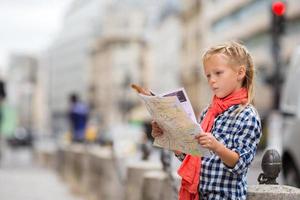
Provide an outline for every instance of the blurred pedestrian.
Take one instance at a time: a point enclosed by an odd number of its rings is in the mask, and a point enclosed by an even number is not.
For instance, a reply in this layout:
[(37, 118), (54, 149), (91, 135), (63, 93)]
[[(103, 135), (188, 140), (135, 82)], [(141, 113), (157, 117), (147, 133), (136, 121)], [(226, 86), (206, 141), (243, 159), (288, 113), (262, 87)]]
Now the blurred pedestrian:
[(1, 130), (2, 130), (3, 114), (3, 106), (6, 95), (6, 92), (5, 85), (4, 81), (0, 80), (0, 159), (1, 159), (3, 151), (3, 150), (5, 143), (3, 134)]
[(88, 106), (80, 100), (79, 96), (75, 93), (74, 93), (69, 96), (69, 101), (70, 105), (68, 114), (70, 126), (72, 137), (72, 141), (75, 142), (84, 142), (85, 140), (85, 135), (88, 118), (89, 112)]
[[(247, 175), (248, 169), (255, 155), (256, 151), (261, 135), (261, 125), (260, 118), (256, 110), (252, 104), (253, 97), (254, 67), (252, 58), (246, 48), (240, 44), (235, 42), (232, 42), (210, 48), (203, 56), (203, 62), (204, 70), (208, 83), (214, 95), (211, 104), (202, 112), (199, 122), (203, 130), (195, 139), (201, 146), (210, 150), (213, 154), (203, 157), (192, 156), (179, 152), (175, 152), (176, 156), (183, 162), (177, 173), (182, 177), (181, 187), (179, 193), (179, 200), (198, 200), (199, 198), (204, 200), (221, 199), (246, 199), (247, 193)], [(164, 133), (157, 123), (153, 122), (153, 137), (158, 137)]]

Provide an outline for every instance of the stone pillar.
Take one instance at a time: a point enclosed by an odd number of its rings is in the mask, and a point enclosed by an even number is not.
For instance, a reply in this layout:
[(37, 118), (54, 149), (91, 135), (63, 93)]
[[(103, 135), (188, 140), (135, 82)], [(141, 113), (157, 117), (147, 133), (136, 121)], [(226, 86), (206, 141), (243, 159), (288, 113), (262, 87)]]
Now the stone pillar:
[(64, 174), (64, 168), (66, 163), (65, 162), (65, 149), (64, 147), (60, 147), (56, 150), (55, 163), (55, 169), (61, 178), (65, 177)]
[(63, 170), (64, 177), (63, 177), (69, 184), (74, 192), (80, 192), (77, 190), (78, 186), (78, 180), (81, 178), (79, 178), (81, 175), (80, 162), (77, 156), (83, 152), (84, 152), (84, 146), (81, 144), (73, 144), (69, 146), (67, 146), (64, 150), (64, 159), (65, 164)]
[(144, 176), (142, 191), (142, 197), (139, 199), (148, 200), (160, 200), (162, 199), (161, 196), (163, 188), (164, 182), (167, 178), (167, 174), (165, 172), (161, 171), (149, 171), (151, 172), (146, 172)]
[(87, 196), (88, 196), (91, 190), (90, 189), (90, 182), (92, 174), (91, 161), (91, 157), (89, 153), (90, 146), (87, 146), (85, 149), (84, 153), (82, 157), (82, 173), (80, 181), (81, 184), (80, 184), (82, 188), (81, 189), (82, 192)]
[(107, 200), (118, 200), (123, 198), (124, 196), (123, 192), (122, 183), (119, 177), (117, 169), (115, 164), (113, 160), (111, 148), (107, 147), (97, 147), (89, 151), (90, 157), (91, 173), (90, 186), (91, 188), (90, 199)]
[(72, 144), (70, 148), (70, 154), (71, 163), (70, 168), (72, 175), (71, 179), (71, 183), (72, 191), (77, 194), (81, 194), (83, 193), (82, 186), (82, 181), (83, 179), (84, 167), (85, 147), (83, 144)]
[(34, 158), (37, 162), (40, 165), (44, 167), (51, 168), (51, 169), (55, 167), (56, 158), (55, 157), (55, 149), (45, 148), (35, 148), (33, 152), (34, 156)]
[[(163, 191), (164, 191), (161, 196), (162, 196), (161, 200), (171, 200), (178, 199), (178, 195), (179, 189), (181, 182), (181, 178), (177, 173), (177, 171), (174, 171), (173, 174), (173, 180), (170, 179), (170, 177), (164, 180)], [(175, 190), (174, 188), (175, 186)]]
[[(144, 178), (142, 192), (142, 196), (141, 200), (169, 200), (178, 199), (178, 191), (180, 183), (180, 178), (176, 173), (175, 171), (173, 174), (174, 180), (171, 181), (171, 180), (167, 173), (166, 173), (162, 171), (152, 171), (145, 173)], [(175, 191), (173, 187), (177, 188), (175, 189)]]
[(138, 161), (136, 162), (128, 165), (127, 170), (127, 178), (126, 187), (125, 200), (140, 200), (142, 196), (142, 188), (143, 184), (144, 176), (145, 173), (151, 171), (158, 171), (162, 169), (161, 163), (158, 162), (156, 163), (148, 161)]

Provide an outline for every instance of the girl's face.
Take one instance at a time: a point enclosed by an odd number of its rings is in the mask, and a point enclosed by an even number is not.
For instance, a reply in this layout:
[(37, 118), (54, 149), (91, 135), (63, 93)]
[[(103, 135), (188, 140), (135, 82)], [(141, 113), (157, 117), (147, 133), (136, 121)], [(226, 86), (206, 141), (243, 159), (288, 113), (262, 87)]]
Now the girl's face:
[(228, 59), (225, 55), (221, 54), (217, 54), (210, 56), (204, 63), (204, 69), (209, 85), (212, 90), (213, 93), (219, 98), (223, 98), (236, 91), (240, 89), (242, 85), (242, 81), (245, 76), (245, 70), (239, 70), (238, 67), (235, 68), (229, 64)]

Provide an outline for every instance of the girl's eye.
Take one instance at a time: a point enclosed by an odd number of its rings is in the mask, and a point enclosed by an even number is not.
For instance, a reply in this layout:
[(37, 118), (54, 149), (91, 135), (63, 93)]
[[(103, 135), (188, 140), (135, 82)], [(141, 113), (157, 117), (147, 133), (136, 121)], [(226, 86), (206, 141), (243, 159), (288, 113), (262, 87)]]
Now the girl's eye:
[(220, 75), (224, 72), (222, 71), (218, 71), (217, 70), (216, 75)]
[(208, 74), (206, 76), (207, 78), (211, 78), (209, 77), (212, 75)]

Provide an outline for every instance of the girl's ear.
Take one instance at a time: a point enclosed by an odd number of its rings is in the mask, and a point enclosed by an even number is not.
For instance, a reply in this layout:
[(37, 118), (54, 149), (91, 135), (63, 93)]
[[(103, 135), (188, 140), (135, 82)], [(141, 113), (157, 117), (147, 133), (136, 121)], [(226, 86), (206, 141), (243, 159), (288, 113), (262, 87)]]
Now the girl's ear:
[(246, 75), (246, 67), (243, 65), (239, 67), (238, 72), (238, 79), (239, 81), (243, 80)]

